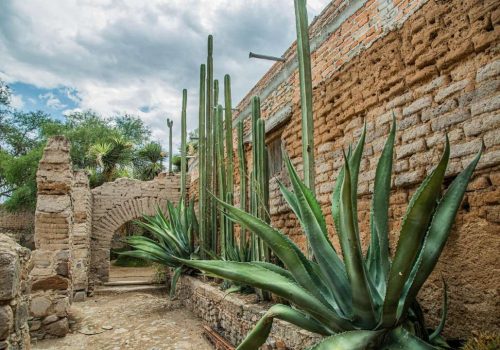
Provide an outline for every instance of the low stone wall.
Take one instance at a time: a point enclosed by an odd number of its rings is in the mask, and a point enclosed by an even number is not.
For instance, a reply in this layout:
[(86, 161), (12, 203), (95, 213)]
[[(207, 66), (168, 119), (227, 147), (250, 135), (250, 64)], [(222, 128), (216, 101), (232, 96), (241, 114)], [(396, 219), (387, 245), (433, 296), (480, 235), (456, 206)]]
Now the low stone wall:
[(22, 247), (9, 237), (0, 233), (0, 349), (30, 349), (30, 336), (28, 324), (28, 319), (29, 297), (31, 285), (29, 274), (32, 267), (30, 260), (30, 250)]
[[(244, 295), (238, 294), (227, 294), (217, 286), (213, 286), (198, 279), (188, 276), (182, 276), (177, 285), (176, 295), (184, 306), (207, 323), (215, 330), (234, 345), (238, 345), (272, 304), (268, 303), (257, 303), (255, 294)], [(282, 321), (275, 320), (271, 333), (263, 349), (304, 349), (318, 342), (321, 337)]]

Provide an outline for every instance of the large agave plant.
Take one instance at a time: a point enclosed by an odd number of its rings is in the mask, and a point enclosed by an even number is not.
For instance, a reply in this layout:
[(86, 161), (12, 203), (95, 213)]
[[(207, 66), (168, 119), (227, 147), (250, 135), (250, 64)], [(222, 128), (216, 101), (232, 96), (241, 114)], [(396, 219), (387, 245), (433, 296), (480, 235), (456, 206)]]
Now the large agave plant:
[(166, 216), (158, 206), (156, 215), (152, 216), (148, 216), (144, 215), (142, 221), (136, 221), (136, 224), (148, 231), (153, 238), (149, 238), (145, 236), (136, 235), (128, 237), (126, 241), (134, 250), (123, 252), (119, 254), (140, 258), (154, 262), (173, 268), (174, 272), (171, 280), (170, 297), (174, 296), (178, 278), (183, 273), (191, 272), (192, 270), (176, 258), (189, 259), (197, 258), (199, 248), (194, 246), (194, 237), (197, 230), (197, 221), (192, 203), (187, 208), (182, 200), (177, 207), (170, 202), (167, 203), (167, 214)]
[[(440, 346), (448, 347), (439, 335), (444, 325), (444, 318), (433, 333), (426, 328), (421, 310), (416, 299), (417, 294), (435, 266), (443, 249), (470, 178), (480, 156), (480, 152), (461, 174), (456, 177), (442, 197), (441, 190), (450, 152), (447, 138), (442, 158), (439, 163), (423, 182), (412, 197), (402, 222), (398, 245), (393, 258), (389, 255), (389, 221), (388, 216), (395, 127), (395, 121), (378, 163), (371, 209), (370, 240), (366, 255), (362, 252), (357, 214), (357, 183), (365, 136), (363, 132), (357, 145), (345, 158), (345, 163), (337, 178), (332, 200), (332, 213), (343, 256), (343, 260), (328, 238), (326, 223), (320, 207), (314, 195), (299, 178), (289, 159), (285, 157), (293, 191), (281, 186), (282, 194), (300, 221), (314, 255), (314, 260), (308, 260), (295, 244), (277, 230), (253, 216), (224, 202), (219, 202), (230, 218), (261, 237), (285, 265), (286, 269), (267, 263), (257, 262), (241, 263), (225, 261), (183, 261), (190, 266), (229, 279), (269, 291), (289, 301), (291, 306), (277, 304), (270, 309), (237, 348), (254, 350), (264, 343), (270, 332), (274, 318), (281, 319), (313, 332), (330, 336), (313, 349), (435, 349)], [(443, 307), (443, 317), (446, 312), (446, 300)]]

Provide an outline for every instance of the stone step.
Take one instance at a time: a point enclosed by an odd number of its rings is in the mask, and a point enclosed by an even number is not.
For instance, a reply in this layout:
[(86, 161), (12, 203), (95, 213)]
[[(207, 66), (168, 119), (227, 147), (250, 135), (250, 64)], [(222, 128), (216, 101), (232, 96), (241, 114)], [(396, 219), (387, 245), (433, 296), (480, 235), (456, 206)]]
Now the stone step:
[(114, 281), (104, 282), (103, 285), (106, 286), (120, 286), (139, 285), (158, 285), (149, 280), (121, 280), (119, 281)]
[(94, 289), (94, 295), (118, 294), (126, 293), (139, 292), (167, 292), (167, 286), (163, 285), (153, 284), (147, 285), (132, 285), (110, 286), (101, 286)]

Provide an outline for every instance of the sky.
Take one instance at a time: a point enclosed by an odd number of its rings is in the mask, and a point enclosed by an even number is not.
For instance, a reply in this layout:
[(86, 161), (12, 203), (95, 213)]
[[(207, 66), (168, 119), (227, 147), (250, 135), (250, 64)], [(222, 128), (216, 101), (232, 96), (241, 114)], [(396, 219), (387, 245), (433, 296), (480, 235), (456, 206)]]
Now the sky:
[[(0, 78), (8, 83), (13, 92), (11, 105), (20, 110), (42, 110), (59, 119), (72, 111), (93, 110), (105, 116), (128, 113), (139, 116), (152, 131), (153, 138), (167, 145), (166, 118), (174, 119), (174, 144), (180, 144), (180, 117), (182, 88), (188, 89), (188, 131), (197, 128), (199, 76), (199, 65), (206, 61), (206, 43), (208, 34), (214, 34), (214, 61), (215, 77), (222, 81), (225, 73), (231, 74), (233, 105), (237, 104), (271, 66), (273, 62), (248, 58), (249, 51), (280, 57), (295, 39), (295, 29), (293, 0), (37, 0), (0, 0)], [(328, 4), (329, 0), (308, 0), (308, 13), (311, 21)]]

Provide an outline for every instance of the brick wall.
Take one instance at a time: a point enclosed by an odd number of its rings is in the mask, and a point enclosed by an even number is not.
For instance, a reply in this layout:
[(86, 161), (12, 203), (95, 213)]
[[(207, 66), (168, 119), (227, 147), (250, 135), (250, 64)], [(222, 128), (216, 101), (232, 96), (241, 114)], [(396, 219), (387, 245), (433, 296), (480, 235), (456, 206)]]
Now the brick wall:
[[(337, 1), (328, 6), (311, 26), (316, 169), (316, 191), (328, 224), (329, 232), (336, 245), (330, 209), (330, 199), (336, 175), (342, 164), (341, 151), (358, 139), (363, 123), (367, 125), (367, 139), (359, 180), (359, 217), (365, 241), (368, 228), (369, 209), (376, 164), (388, 134), (392, 111), (396, 114), (398, 124), (390, 211), (392, 249), (410, 196), (440, 157), (446, 131), (451, 141), (452, 152), (447, 177), (447, 183), (464, 167), (484, 142), (485, 151), (469, 188), (451, 236), (438, 266), (420, 296), (432, 325), (436, 324), (439, 312), (441, 286), (438, 278), (443, 275), (450, 286), (450, 309), (446, 332), (450, 337), (466, 337), (475, 329), (499, 331), (500, 327), (498, 316), (498, 260), (500, 224), (499, 184), (500, 180), (500, 95), (499, 90), (500, 56), (498, 47), (500, 14), (499, 3), (493, 0), (407, 1)], [(293, 114), (281, 131), (274, 131), (267, 139), (281, 137), (294, 164), (301, 168), (301, 131), (298, 80), (294, 45), (285, 54), (286, 62), (275, 64), (238, 106), (235, 121), (248, 118), (250, 110), (249, 102), (252, 95), (261, 95), (263, 117), (269, 119), (289, 107)], [(279, 193), (276, 179), (287, 181), (283, 171), (270, 181), (272, 223), (304, 248), (305, 242), (298, 223)], [(239, 201), (238, 176), (236, 167), (235, 203)], [(247, 163), (251, 155), (247, 151)]]
[(34, 212), (27, 211), (9, 212), (0, 206), (0, 232), (9, 236), (21, 245), (30, 249), (34, 249), (34, 243), (33, 239), (34, 229)]

